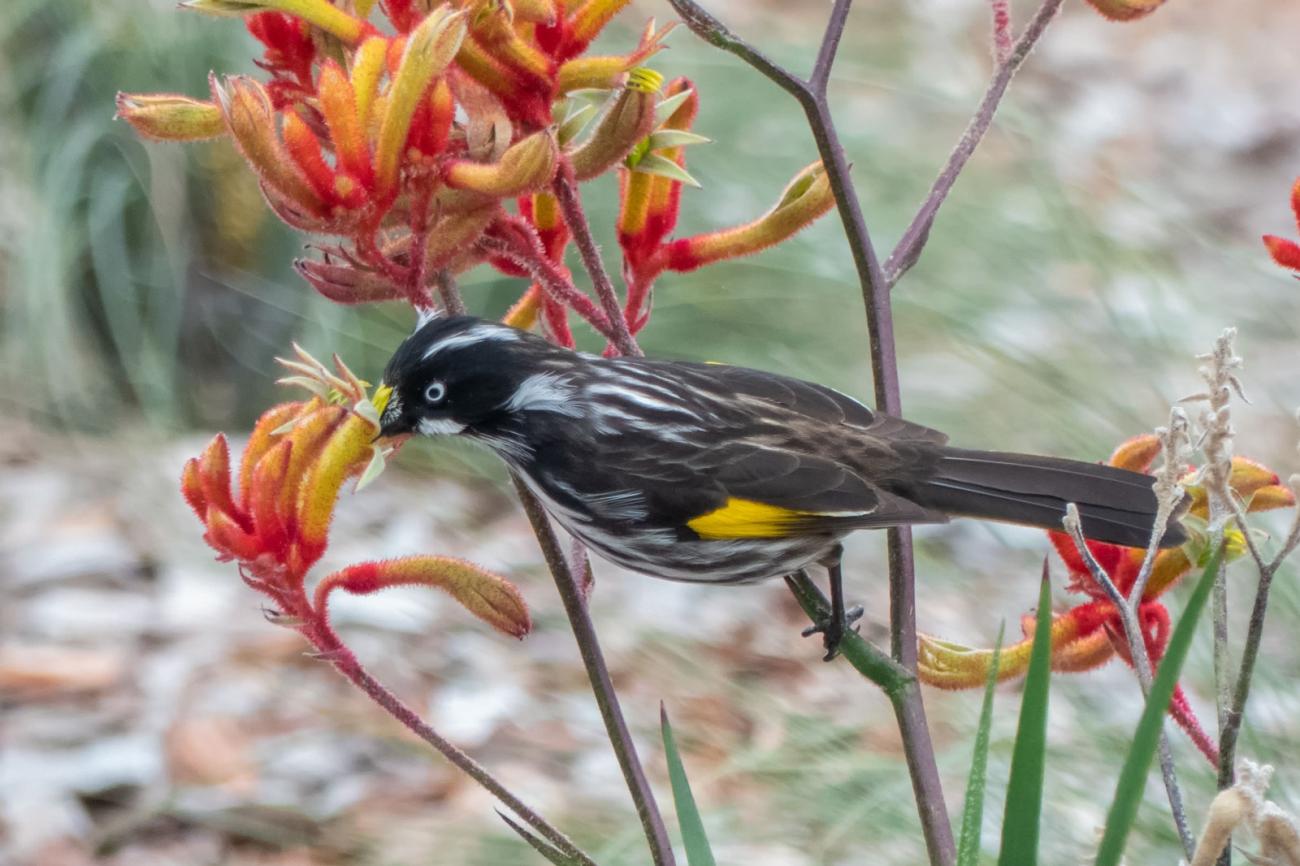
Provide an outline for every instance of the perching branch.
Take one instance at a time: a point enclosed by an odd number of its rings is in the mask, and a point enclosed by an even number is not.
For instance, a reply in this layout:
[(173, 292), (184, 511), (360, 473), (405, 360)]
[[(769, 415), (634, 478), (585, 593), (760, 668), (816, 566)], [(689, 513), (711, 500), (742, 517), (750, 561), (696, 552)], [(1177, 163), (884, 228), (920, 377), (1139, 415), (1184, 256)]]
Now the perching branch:
[[(835, 0), (810, 78), (804, 81), (743, 40), (693, 0), (669, 0), (691, 30), (706, 41), (740, 58), (794, 97), (802, 107), (826, 171), (858, 275), (865, 307), (876, 405), (882, 412), (901, 415), (901, 402), (889, 285), (873, 246), (826, 95), (830, 72), (851, 6), (851, 0)], [(955, 862), (956, 850), (919, 687), (907, 690), (895, 708), (931, 864), (946, 866)], [(909, 671), (916, 670), (915, 573), (910, 528), (890, 528), (887, 533), (890, 592), (891, 647), (893, 658)]]
[(519, 476), (514, 475), (514, 484), (560, 595), (576, 639), (608, 735), (641, 821), (655, 866), (675, 866), (675, 860), (662, 817), (646, 778), (625, 720), (587, 607), (584, 588), (575, 578), (562, 552), (548, 518), (540, 503)]

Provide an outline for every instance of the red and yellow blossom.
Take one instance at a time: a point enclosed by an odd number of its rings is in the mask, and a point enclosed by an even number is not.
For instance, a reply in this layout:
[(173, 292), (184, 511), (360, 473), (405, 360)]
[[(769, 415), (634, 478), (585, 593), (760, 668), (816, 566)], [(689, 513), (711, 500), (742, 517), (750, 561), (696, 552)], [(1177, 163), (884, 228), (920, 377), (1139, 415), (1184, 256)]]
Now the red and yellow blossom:
[[(1119, 612), (1089, 570), (1070, 536), (1062, 531), (1048, 533), (1069, 574), (1068, 589), (1087, 600), (1054, 617), (1051, 629), (1052, 669), (1061, 672), (1080, 672), (1100, 667), (1117, 655), (1129, 665), (1133, 664)], [(1163, 657), (1171, 632), (1170, 612), (1159, 598), (1208, 556), (1206, 535), (1196, 530), (1204, 525), (1209, 512), (1206, 490), (1196, 482), (1197, 474), (1189, 470), (1184, 481), (1190, 502), (1184, 525), (1190, 530), (1191, 540), (1181, 547), (1162, 550), (1157, 554), (1137, 612), (1148, 655), (1154, 665)], [(918, 676), (925, 682), (945, 689), (977, 688), (985, 684), (993, 656), (992, 650), (974, 649), (930, 636), (920, 636)], [(1250, 513), (1296, 505), (1295, 493), (1281, 484), (1277, 474), (1255, 462), (1239, 456), (1232, 460), (1230, 485)], [(1087, 548), (1125, 598), (1132, 594), (1146, 551), (1089, 540)], [(1147, 473), (1161, 450), (1157, 436), (1146, 435), (1127, 440), (1110, 456), (1109, 465)], [(1025, 675), (1032, 647), (1033, 617), (1027, 616), (1022, 623), (1025, 639), (1002, 650), (997, 677), (1002, 681)], [(1212, 762), (1217, 760), (1217, 748), (1201, 728), (1180, 686), (1171, 701), (1170, 713)], [(1227, 556), (1239, 556), (1244, 550), (1244, 539), (1235, 527), (1224, 530)]]
[(276, 621), (296, 628), (323, 651), (338, 643), (328, 623), (328, 595), (338, 589), (362, 595), (388, 587), (419, 584), (444, 589), (485, 622), (512, 636), (523, 637), (531, 628), (527, 608), (517, 590), (506, 580), (466, 562), (445, 557), (415, 556), (352, 565), (321, 580), (310, 600), (304, 587), (309, 571), (325, 551), (336, 502), (346, 480), (357, 477), (361, 487), (382, 470), (384, 458), (396, 445), (377, 441), (379, 415), (390, 394), (385, 387), (368, 396), (366, 386), (337, 358), (332, 372), (300, 350), (298, 360), (282, 362), (297, 374), (281, 381), (309, 389), (314, 396), (304, 401), (283, 403), (266, 411), (257, 423), (234, 472), (227, 438), (218, 434), (200, 456), (186, 462), (181, 479), (182, 494), (206, 527), (204, 538), (223, 560), (235, 561), (245, 582), (272, 599)]

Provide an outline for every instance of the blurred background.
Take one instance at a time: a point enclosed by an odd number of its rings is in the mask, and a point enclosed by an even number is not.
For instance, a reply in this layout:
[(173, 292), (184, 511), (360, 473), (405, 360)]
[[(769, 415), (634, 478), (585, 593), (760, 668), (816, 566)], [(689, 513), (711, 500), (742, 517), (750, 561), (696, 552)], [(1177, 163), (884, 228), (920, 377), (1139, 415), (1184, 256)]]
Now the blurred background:
[[(268, 625), (232, 567), (215, 562), (175, 489), (180, 466), (218, 429), (237, 435), (276, 398), (274, 357), (296, 340), (374, 377), (411, 324), (408, 308), (341, 309), (319, 297), (289, 270), (304, 241), (274, 220), (229, 144), (143, 145), (112, 114), (116, 90), (205, 93), (208, 70), (250, 71), (253, 44), (240, 25), (177, 11), (172, 3), (9, 0), (0, 13), (0, 863), (510, 864), (535, 860), (492, 813), (493, 802), (303, 651), (298, 636)], [(1300, 7), (1257, 0), (1212, 5), (1175, 0), (1144, 21), (1114, 26), (1072, 1), (1014, 84), (995, 125), (939, 218), (922, 261), (894, 293), (906, 413), (965, 444), (1102, 459), (1117, 442), (1164, 422), (1171, 402), (1198, 389), (1195, 359), (1225, 326), (1238, 326), (1250, 405), (1234, 408), (1239, 449), (1287, 475), (1300, 468), (1292, 410), (1300, 403), (1300, 290), (1264, 253), (1260, 233), (1294, 234), (1287, 193), (1300, 168), (1300, 101), (1295, 98)], [(824, 665), (783, 586), (708, 589), (648, 580), (598, 563), (593, 612), (652, 781), (668, 796), (656, 717), (660, 700), (672, 715), (720, 862), (777, 865), (922, 862), (924, 853), (889, 704), (842, 664)], [(465, 446), (413, 443), (382, 482), (344, 501), (326, 568), (375, 556), (427, 551), (469, 558), (515, 579), (533, 607), (537, 631), (520, 645), (487, 630), (443, 598), (414, 591), (337, 604), (340, 630), (372, 670), (609, 866), (646, 862), (642, 840), (557, 600), (499, 465)], [(988, 7), (982, 0), (862, 4), (851, 19), (832, 84), (833, 100), (876, 245), (887, 251), (907, 223), (980, 98), (991, 70)], [(741, 363), (818, 380), (865, 399), (871, 397), (860, 290), (835, 216), (758, 258), (661, 279), (643, 345), (651, 354)], [(683, 232), (719, 227), (755, 216), (815, 153), (798, 108), (757, 74), (679, 29), (653, 67), (697, 81), (703, 102), (696, 129), (716, 141), (689, 154), (703, 189), (684, 193)], [(1132, 672), (1117, 663), (1095, 673), (1054, 679), (1043, 862), (1080, 862), (1091, 852), (1140, 703)], [(1031, 607), (1047, 541), (1041, 532), (960, 522), (918, 531), (921, 630), (982, 647)], [(1241, 754), (1278, 765), (1273, 796), (1300, 807), (1296, 568), (1280, 574)], [(809, 67), (828, 3), (709, 0), (709, 8), (795, 69)], [(930, 717), (952, 807), (959, 808), (980, 694), (927, 692)], [(882, 537), (860, 532), (850, 543), (849, 595), (866, 606), (865, 634), (883, 637), (887, 616)], [(1130, 850), (1131, 862), (1174, 863), (1180, 854), (1155, 777)], [(999, 689), (985, 839), (995, 845), (1019, 688)], [(1213, 772), (1180, 732), (1170, 729), (1195, 826), (1213, 791)], [(520, 286), (482, 270), (464, 280), (472, 310), (500, 315)], [(1185, 683), (1201, 719), (1213, 726), (1208, 632), (1190, 657)], [(666, 2), (637, 0), (603, 39), (629, 46), (646, 17), (673, 18)], [(586, 189), (592, 221), (612, 252), (612, 182)], [(1252, 569), (1232, 571), (1235, 635), (1253, 592)]]

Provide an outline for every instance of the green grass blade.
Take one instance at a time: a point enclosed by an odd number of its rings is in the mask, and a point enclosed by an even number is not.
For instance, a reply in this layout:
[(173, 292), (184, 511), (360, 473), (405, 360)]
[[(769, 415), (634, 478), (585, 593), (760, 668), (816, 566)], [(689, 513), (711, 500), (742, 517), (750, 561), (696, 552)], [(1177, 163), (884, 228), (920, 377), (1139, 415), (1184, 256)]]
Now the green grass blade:
[(972, 762), (966, 789), (961, 828), (958, 843), (957, 866), (976, 866), (980, 855), (983, 811), (987, 778), (987, 768), (993, 704), (1003, 638), (1004, 627), (1000, 627), (986, 684), (973, 752)]
[(1194, 635), (1197, 623), (1209, 598), (1222, 555), (1222, 546), (1213, 552), (1172, 635), (1156, 674), (1121, 772), (1107, 818), (1105, 829), (1096, 862), (1097, 866), (1118, 866), (1130, 831), (1135, 821), (1152, 761), (1156, 753), (1165, 716)]
[(665, 709), (661, 706), (661, 724), (667, 762), (676, 811), (689, 866), (716, 866), (715, 861), (675, 740)]
[(1034, 639), (1022, 700), (1011, 765), (1002, 830), (999, 866), (1036, 866), (1042, 804), (1050, 678), (1051, 595), (1046, 561), (1044, 562)]

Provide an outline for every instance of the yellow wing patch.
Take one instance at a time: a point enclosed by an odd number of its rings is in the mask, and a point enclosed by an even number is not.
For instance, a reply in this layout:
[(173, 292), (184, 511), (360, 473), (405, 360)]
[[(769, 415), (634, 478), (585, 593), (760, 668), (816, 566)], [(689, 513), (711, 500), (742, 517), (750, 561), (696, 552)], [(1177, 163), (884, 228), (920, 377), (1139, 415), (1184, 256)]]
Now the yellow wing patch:
[(687, 521), (687, 526), (706, 539), (769, 538), (790, 535), (801, 522), (801, 518), (823, 516), (848, 516), (841, 514), (825, 514), (791, 509), (751, 500), (731, 497), (721, 507)]

